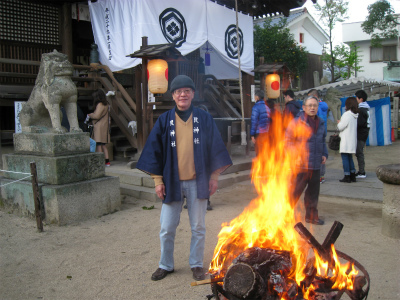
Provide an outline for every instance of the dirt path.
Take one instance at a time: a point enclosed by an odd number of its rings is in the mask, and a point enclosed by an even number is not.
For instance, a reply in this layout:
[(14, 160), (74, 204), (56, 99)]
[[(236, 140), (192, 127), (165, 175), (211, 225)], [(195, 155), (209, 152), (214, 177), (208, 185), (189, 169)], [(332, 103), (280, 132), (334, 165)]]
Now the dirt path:
[[(161, 204), (125, 197), (123, 209), (119, 212), (73, 226), (45, 226), (43, 233), (37, 233), (35, 220), (19, 217), (9, 213), (4, 209), (0, 211), (0, 299), (12, 300), (17, 299), (144, 299), (206, 299), (206, 295), (211, 294), (210, 286), (191, 287), (192, 278), (188, 260), (190, 233), (187, 212), (183, 212), (177, 234), (175, 252), (175, 273), (158, 282), (151, 281), (150, 277), (157, 267), (159, 258), (159, 217)], [(329, 197), (321, 197), (319, 206), (320, 214), (326, 221), (326, 226), (315, 226), (311, 229), (321, 243), (336, 219), (344, 224), (344, 228), (335, 245), (337, 249), (355, 258), (368, 270), (371, 278), (371, 289), (369, 299), (393, 300), (400, 299), (400, 241), (386, 237), (381, 234), (381, 204), (361, 201), (352, 201)], [(250, 180), (219, 191), (212, 199), (214, 210), (206, 213), (207, 233), (205, 255), (206, 268), (211, 259), (222, 222), (228, 222), (241, 213), (244, 207), (256, 196)], [(388, 147), (377, 147), (375, 155), (371, 149), (367, 154), (370, 161), (367, 165), (386, 163)], [(331, 162), (331, 167), (341, 166), (335, 159)], [(151, 210), (143, 210), (142, 206), (156, 206)]]

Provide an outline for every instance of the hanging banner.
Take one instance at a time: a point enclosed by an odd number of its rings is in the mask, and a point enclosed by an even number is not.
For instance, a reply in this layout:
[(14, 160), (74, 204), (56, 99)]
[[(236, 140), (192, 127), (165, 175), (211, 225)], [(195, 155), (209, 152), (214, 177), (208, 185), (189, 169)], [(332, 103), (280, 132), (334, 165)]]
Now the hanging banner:
[[(167, 0), (163, 1), (155, 0), (99, 0), (95, 2), (88, 1), (94, 37), (95, 41), (99, 48), (100, 62), (109, 66), (112, 71), (116, 71), (133, 67), (141, 63), (141, 59), (125, 57), (140, 49), (142, 42), (142, 37), (147, 36), (149, 45), (173, 43), (182, 55), (186, 55), (201, 47), (208, 39), (225, 63), (238, 68), (238, 56), (236, 36), (236, 20), (235, 11), (221, 6), (207, 0), (202, 1), (196, 0)], [(239, 13), (240, 41), (242, 45), (241, 52), (241, 62), (243, 71), (250, 73), (254, 67), (253, 54), (253, 39), (252, 18)]]
[(241, 68), (244, 72), (249, 73), (254, 69), (253, 33), (253, 21), (252, 17), (238, 12), (239, 37), (239, 41), (237, 40), (236, 27), (236, 12), (213, 2), (207, 1), (207, 24), (208, 40), (212, 47), (220, 53), (223, 60), (238, 68), (238, 49), (240, 44), (240, 58)]

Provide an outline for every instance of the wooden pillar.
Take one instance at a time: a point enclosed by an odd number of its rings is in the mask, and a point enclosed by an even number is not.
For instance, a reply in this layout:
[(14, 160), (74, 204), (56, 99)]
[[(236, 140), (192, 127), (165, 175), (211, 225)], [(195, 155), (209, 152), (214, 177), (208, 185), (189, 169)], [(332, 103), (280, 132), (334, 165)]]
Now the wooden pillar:
[(254, 85), (254, 76), (252, 76), (242, 71), (243, 96), (243, 103), (244, 117), (246, 118), (250, 118), (251, 116), (252, 107), (251, 102), (251, 85)]
[(68, 60), (72, 63), (73, 63), (73, 54), (72, 33), (72, 12), (71, 3), (63, 3), (61, 17), (61, 27), (60, 25), (61, 31), (61, 36), (62, 52), (68, 56)]
[(142, 73), (140, 68), (136, 66), (135, 71), (135, 90), (136, 106), (136, 110), (137, 132), (138, 153), (141, 153), (144, 147), (143, 131), (142, 104), (141, 106), (142, 101), (141, 84)]
[(399, 97), (394, 97), (393, 100), (393, 117), (392, 121), (393, 123), (392, 128), (394, 128), (394, 133), (395, 139), (398, 139), (398, 135), (399, 119)]
[[(147, 70), (148, 60), (142, 57), (142, 96), (141, 100), (142, 104), (142, 118), (143, 142), (145, 143), (149, 134), (149, 130), (148, 109), (148, 87)], [(147, 37), (142, 37), (142, 47), (147, 46), (147, 41), (148, 41)]]

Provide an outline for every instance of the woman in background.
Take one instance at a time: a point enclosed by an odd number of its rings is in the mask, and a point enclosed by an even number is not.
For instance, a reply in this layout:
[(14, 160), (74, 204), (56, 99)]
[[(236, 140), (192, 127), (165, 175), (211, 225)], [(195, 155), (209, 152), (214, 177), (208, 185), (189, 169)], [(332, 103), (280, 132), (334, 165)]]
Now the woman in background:
[(110, 142), (109, 123), (109, 105), (106, 96), (109, 96), (109, 93), (106, 95), (102, 88), (92, 94), (93, 98), (93, 106), (95, 107), (95, 111), (87, 116), (92, 120), (93, 128), (93, 132), (91, 138), (96, 141), (96, 152), (103, 152), (105, 157), (105, 165), (110, 166), (109, 156), (106, 144)]
[(338, 122), (337, 128), (340, 133), (339, 135), (341, 139), (340, 142), (340, 147), (339, 151), (341, 154), (344, 172), (344, 178), (338, 181), (347, 183), (356, 182), (356, 172), (353, 160), (352, 154), (356, 154), (357, 140), (357, 129), (358, 107), (358, 103), (355, 97), (349, 97), (345, 103), (345, 107), (346, 111)]

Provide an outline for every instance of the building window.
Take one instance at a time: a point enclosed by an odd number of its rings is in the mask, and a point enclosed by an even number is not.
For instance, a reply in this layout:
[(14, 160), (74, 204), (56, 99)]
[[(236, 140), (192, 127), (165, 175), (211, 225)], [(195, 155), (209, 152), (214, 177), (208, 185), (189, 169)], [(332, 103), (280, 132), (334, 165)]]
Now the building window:
[(371, 47), (370, 50), (370, 62), (394, 61), (397, 61), (397, 52), (396, 45), (391, 45), (389, 46), (375, 47)]
[(300, 43), (304, 43), (304, 33), (300, 33), (299, 36), (299, 41)]

